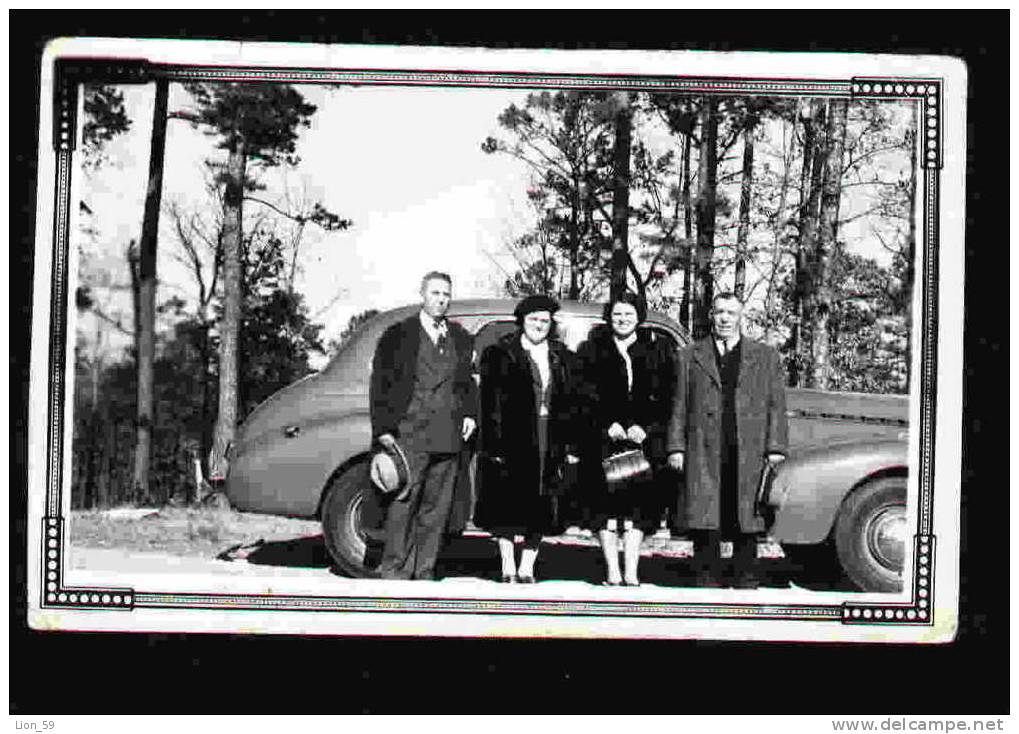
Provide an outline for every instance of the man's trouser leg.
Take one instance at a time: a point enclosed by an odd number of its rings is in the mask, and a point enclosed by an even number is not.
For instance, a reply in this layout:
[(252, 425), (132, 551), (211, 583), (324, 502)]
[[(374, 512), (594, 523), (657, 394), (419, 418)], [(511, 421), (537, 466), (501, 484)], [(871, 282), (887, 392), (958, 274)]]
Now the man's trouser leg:
[(717, 529), (697, 529), (689, 531), (694, 543), (695, 564), (698, 574), (710, 574), (716, 577), (720, 576), (721, 570), (720, 541), (722, 537), (721, 531)]
[(415, 520), (422, 497), (422, 485), (426, 478), (430, 455), (424, 452), (408, 451), (407, 457), (411, 486), (406, 498), (402, 500), (393, 499), (387, 507), (385, 525), (385, 544), (379, 567), (380, 576), (385, 579), (413, 579), (414, 571), (415, 541)]
[(420, 489), (420, 498), (414, 523), (413, 579), (433, 579), (435, 565), (449, 516), (458, 465), (457, 456), (453, 454), (432, 454), (425, 473), (424, 481)]
[(754, 574), (757, 568), (757, 534), (738, 533), (733, 535), (733, 547), (732, 564), (734, 575), (738, 576), (742, 574)]

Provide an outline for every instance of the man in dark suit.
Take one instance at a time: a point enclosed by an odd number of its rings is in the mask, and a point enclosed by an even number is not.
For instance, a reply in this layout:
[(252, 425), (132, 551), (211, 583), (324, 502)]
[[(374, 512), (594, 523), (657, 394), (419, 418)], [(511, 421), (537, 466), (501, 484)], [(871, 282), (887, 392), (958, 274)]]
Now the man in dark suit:
[(459, 452), (476, 428), (477, 387), (472, 375), (473, 337), (462, 327), (445, 319), (451, 296), (451, 277), (436, 271), (425, 274), (421, 284), (422, 308), (417, 314), (386, 329), (374, 352), (370, 390), (370, 406), (373, 437), (382, 446), (391, 447), (397, 440), (407, 457), (410, 489), (388, 505), (385, 526), (385, 545), (379, 569), (383, 579), (432, 579), (435, 563), (450, 512), (457, 475)]
[(720, 542), (733, 542), (733, 557), (729, 585), (752, 589), (760, 583), (757, 573), (757, 534), (765, 530), (764, 519), (756, 512), (756, 495), (765, 462), (776, 463), (784, 459), (788, 441), (788, 424), (785, 409), (784, 371), (776, 349), (741, 336), (742, 303), (730, 292), (718, 294), (712, 301), (710, 336), (697, 341), (682, 352), (667, 440), (670, 466), (685, 473), (686, 488), (676, 514), (694, 538), (699, 585), (721, 586)]

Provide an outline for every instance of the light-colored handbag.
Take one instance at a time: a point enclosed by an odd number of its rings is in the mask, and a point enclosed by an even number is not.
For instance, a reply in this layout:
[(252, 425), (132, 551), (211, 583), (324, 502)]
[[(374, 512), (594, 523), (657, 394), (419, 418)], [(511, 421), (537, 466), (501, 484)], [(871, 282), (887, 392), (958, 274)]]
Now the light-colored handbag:
[(609, 490), (613, 492), (636, 479), (643, 479), (651, 474), (651, 466), (642, 449), (638, 447), (634, 447), (630, 444), (631, 448), (625, 448), (610, 455), (602, 461), (603, 470)]

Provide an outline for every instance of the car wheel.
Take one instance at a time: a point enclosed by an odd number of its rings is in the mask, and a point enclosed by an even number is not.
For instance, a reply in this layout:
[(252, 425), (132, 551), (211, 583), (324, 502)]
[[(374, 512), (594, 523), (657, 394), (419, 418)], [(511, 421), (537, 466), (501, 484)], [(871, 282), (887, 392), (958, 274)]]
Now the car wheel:
[(906, 477), (886, 477), (866, 483), (855, 490), (843, 501), (835, 526), (835, 542), (840, 563), (848, 576), (862, 591), (897, 592), (903, 589), (903, 574), (908, 532), (906, 512)]
[(358, 463), (335, 475), (326, 488), (322, 509), (322, 522), (326, 546), (338, 568), (347, 575), (364, 578), (377, 578), (379, 574), (377, 568), (381, 553), (385, 512), (380, 503), (379, 494), (369, 479), (367, 460)]

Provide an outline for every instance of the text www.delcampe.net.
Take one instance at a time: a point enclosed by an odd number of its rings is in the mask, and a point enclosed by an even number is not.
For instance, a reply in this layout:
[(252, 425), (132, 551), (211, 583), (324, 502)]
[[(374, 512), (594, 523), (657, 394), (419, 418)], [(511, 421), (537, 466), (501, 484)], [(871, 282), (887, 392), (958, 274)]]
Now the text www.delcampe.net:
[(956, 719), (946, 718), (940, 719), (901, 717), (891, 717), (882, 719), (836, 719), (831, 721), (834, 731), (866, 731), (941, 732), (968, 731), (972, 732), (991, 731), (1003, 731), (1003, 719)]

